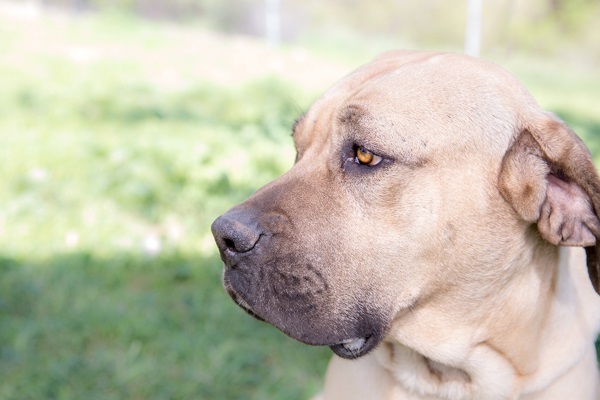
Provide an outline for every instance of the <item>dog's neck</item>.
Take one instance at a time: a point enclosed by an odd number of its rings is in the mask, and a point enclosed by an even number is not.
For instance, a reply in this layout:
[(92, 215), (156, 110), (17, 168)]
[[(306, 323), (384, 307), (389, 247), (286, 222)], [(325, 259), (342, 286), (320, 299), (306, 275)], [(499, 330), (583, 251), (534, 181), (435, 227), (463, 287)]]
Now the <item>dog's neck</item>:
[[(523, 394), (541, 392), (557, 382), (583, 359), (585, 352), (593, 353), (593, 342), (600, 318), (600, 301), (587, 280), (582, 248), (572, 251), (562, 248), (531, 257), (539, 265), (527, 265), (518, 278), (504, 283), (502, 289), (488, 298), (475, 299), (446, 298), (405, 314), (395, 322), (389, 336), (377, 354), (378, 361), (390, 372), (397, 384), (411, 394), (444, 399), (498, 398), (520, 398)], [(452, 310), (438, 305), (452, 304)], [(561, 363), (551, 362), (559, 358)]]

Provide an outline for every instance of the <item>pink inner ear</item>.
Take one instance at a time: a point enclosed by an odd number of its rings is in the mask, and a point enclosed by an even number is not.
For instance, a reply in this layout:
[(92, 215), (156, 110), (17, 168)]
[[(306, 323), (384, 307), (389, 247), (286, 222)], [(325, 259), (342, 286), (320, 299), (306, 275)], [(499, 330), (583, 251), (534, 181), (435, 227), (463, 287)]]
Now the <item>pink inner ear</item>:
[(543, 238), (556, 245), (571, 246), (591, 246), (596, 244), (596, 236), (600, 233), (600, 222), (596, 216), (590, 198), (585, 191), (574, 182), (564, 180), (553, 174), (548, 174), (547, 179), (546, 199), (543, 204), (538, 222), (538, 228)]

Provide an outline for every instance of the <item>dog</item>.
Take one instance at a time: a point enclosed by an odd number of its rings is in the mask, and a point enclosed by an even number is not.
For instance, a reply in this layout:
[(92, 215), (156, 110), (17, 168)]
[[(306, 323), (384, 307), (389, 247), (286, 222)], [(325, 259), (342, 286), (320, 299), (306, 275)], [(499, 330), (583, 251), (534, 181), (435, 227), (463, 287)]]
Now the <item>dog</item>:
[(384, 54), (344, 78), (319, 98), (292, 128), (297, 155), (293, 168), (214, 221), (212, 231), (224, 263), (223, 286), (242, 309), (307, 345), (329, 346), (335, 355), (329, 364), (321, 397), (325, 399), (600, 399), (600, 382), (594, 343), (600, 327), (599, 262), (596, 240), (600, 235), (600, 180), (586, 146), (563, 121), (541, 109), (525, 88), (505, 70), (481, 59), (451, 53), (393, 52)]

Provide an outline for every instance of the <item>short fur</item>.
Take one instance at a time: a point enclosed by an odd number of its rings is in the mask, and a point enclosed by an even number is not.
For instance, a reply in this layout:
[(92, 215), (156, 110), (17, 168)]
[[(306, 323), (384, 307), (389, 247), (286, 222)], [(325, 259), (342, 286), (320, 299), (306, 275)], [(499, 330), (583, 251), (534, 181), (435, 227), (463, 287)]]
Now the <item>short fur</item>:
[[(489, 63), (462, 55), (415, 52), (393, 52), (382, 56), (343, 79), (322, 96), (296, 124), (293, 133), (298, 156), (294, 168), (215, 221), (213, 231), (225, 265), (224, 285), (239, 306), (304, 343), (330, 346), (336, 354), (330, 363), (322, 396), (326, 399), (600, 399), (600, 386), (594, 343), (600, 327), (600, 305), (596, 243), (600, 230), (600, 180), (585, 146), (563, 122), (540, 108), (528, 92), (507, 72)], [(384, 159), (376, 166), (359, 165), (355, 157), (356, 147), (363, 147)], [(586, 246), (588, 270), (583, 249), (558, 246)]]

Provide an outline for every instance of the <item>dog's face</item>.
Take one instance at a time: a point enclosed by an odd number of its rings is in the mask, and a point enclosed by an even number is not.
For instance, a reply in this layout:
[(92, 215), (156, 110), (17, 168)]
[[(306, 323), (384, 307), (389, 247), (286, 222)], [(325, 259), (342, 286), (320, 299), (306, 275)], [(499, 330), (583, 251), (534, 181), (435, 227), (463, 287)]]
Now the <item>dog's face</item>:
[(519, 131), (519, 109), (532, 107), (533, 99), (505, 72), (472, 60), (447, 55), (440, 58), (409, 54), (402, 57), (383, 58), (355, 72), (328, 91), (295, 123), (293, 135), (298, 157), (292, 169), (216, 220), (212, 228), (225, 266), (223, 284), (234, 300), (251, 315), (269, 322), (293, 338), (309, 344), (330, 346), (340, 357), (353, 358), (364, 355), (382, 340), (396, 319), (437, 298), (438, 293), (469, 288), (477, 299), (485, 296), (477, 291), (496, 290), (480, 283), (500, 279), (507, 272), (494, 266), (511, 267), (508, 249), (519, 248), (531, 223), (523, 220), (504, 198), (498, 183), (504, 156)]

